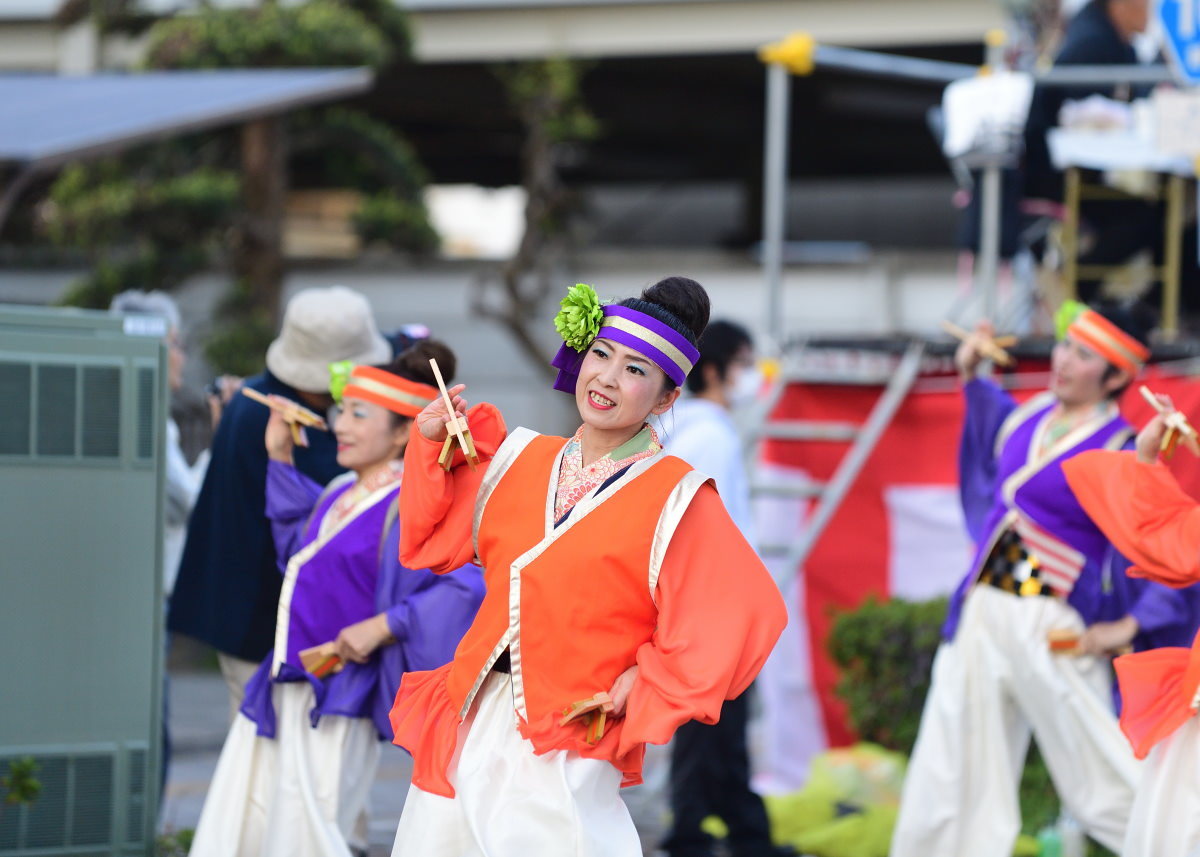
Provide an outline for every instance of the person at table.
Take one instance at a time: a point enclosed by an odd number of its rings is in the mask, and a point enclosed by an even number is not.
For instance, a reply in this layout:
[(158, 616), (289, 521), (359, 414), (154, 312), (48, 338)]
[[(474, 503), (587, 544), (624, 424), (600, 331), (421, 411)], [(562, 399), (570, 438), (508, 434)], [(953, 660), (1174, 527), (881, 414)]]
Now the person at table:
[[(1143, 250), (1153, 251), (1156, 265), (1163, 263), (1164, 213), (1160, 202), (1132, 197), (1128, 199), (1085, 201), (1080, 204), (1080, 223), (1086, 241), (1078, 260), (1084, 265), (1119, 265)], [(1128, 66), (1140, 63), (1133, 40), (1149, 26), (1150, 0), (1091, 0), (1069, 23), (1053, 65)], [(1044, 200), (1056, 204), (1064, 201), (1064, 175), (1052, 164), (1046, 133), (1059, 124), (1059, 115), (1064, 102), (1100, 95), (1124, 102), (1147, 94), (1147, 90), (1126, 84), (1094, 84), (1068, 87), (1037, 86), (1034, 91), (1024, 135), (1023, 194), (1026, 200)], [(1182, 275), (1184, 279), (1183, 304), (1187, 307), (1196, 307), (1200, 273), (1196, 265), (1194, 230), (1185, 230)], [(1078, 286), (1082, 301), (1093, 301), (1102, 281), (1081, 277)], [(1155, 285), (1145, 298), (1148, 303), (1157, 303), (1160, 286)]]

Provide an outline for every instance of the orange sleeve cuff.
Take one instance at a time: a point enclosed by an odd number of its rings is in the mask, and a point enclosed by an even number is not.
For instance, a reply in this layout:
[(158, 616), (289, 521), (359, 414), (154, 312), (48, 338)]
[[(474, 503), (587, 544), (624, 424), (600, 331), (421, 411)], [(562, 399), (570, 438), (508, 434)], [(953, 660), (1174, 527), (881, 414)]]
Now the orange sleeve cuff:
[(1184, 492), (1168, 469), (1160, 464), (1145, 465), (1129, 452), (1088, 451), (1063, 462), (1063, 469), (1071, 488), (1089, 516), (1113, 543), (1135, 566), (1129, 573), (1176, 587), (1188, 586), (1200, 580), (1200, 506)]
[(405, 454), (405, 469), (399, 497), (400, 543), (400, 560), (407, 568), (426, 568), (445, 574), (473, 560), (472, 528), (475, 499), (489, 462), (507, 434), (503, 418), (498, 409), (488, 403), (480, 403), (468, 410), (467, 421), (481, 462), (473, 472), (467, 464), (461, 450), (456, 452), (450, 471), (446, 471), (437, 463), (443, 443), (429, 440), (414, 429)]

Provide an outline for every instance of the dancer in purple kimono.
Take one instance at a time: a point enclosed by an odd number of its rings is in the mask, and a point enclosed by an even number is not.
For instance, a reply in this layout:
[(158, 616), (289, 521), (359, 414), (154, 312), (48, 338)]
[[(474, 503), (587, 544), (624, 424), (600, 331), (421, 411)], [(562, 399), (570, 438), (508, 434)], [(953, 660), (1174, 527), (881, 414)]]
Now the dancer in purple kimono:
[[(1126, 578), (1123, 561), (1073, 497), (1062, 472), (1062, 461), (1088, 449), (1122, 449), (1132, 437), (1115, 403), (1149, 356), (1142, 333), (1125, 316), (1082, 311), (1053, 350), (1050, 389), (1019, 406), (994, 383), (975, 377), (981, 339), (991, 333), (986, 324), (960, 348), (956, 359), (965, 383), (967, 410), (960, 459), (964, 512), (978, 550), (952, 601), (904, 788), (891, 857), (1008, 857), (1020, 827), (1017, 788), (1032, 732), (1046, 761), (1064, 806), (1090, 836), (1112, 849), (1120, 849), (1139, 770), (1114, 713), (1109, 656), (1131, 644), (1147, 647), (1186, 642), (1195, 624), (1189, 599), (1162, 586)], [(1073, 653), (1055, 653), (1049, 645), (1051, 635), (1079, 636)]]
[[(292, 439), (288, 425), (274, 412), (266, 432), (269, 466), (266, 499), (279, 557), (287, 557), (277, 619), (275, 647), (246, 687), (245, 700), (225, 742), (190, 852), (195, 857), (347, 857), (367, 847), (367, 800), (380, 755), (380, 741), (393, 739), (388, 714), (404, 671), (434, 669), (449, 661), (483, 598), (481, 570), (469, 564), (445, 576), (403, 567), (398, 562), (397, 498), (412, 417), (438, 395), (428, 359), (436, 357), (443, 372), (453, 373), (454, 355), (442, 344), (425, 340), (405, 352), (386, 370), (361, 365), (352, 370), (335, 425), (339, 463), (350, 471), (323, 490), (291, 465)], [(301, 651), (332, 642), (342, 669), (321, 679), (304, 670)]]

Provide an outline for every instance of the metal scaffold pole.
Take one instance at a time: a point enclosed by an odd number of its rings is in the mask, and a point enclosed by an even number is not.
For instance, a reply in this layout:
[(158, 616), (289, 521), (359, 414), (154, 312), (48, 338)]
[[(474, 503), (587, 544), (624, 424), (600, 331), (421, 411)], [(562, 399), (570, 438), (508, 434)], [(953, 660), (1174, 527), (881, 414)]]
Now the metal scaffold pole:
[[(980, 203), (980, 233), (979, 256), (976, 266), (976, 282), (983, 299), (983, 314), (985, 318), (995, 321), (998, 313), (998, 278), (1000, 247), (1002, 190), (1001, 177), (1003, 152), (1001, 141), (994, 140), (995, 150), (990, 152), (983, 170)], [(1001, 31), (992, 31), (987, 34), (987, 68), (992, 72), (999, 72), (1003, 67), (1003, 52), (1006, 35)]]
[(1001, 168), (995, 164), (990, 164), (983, 169), (981, 193), (981, 212), (979, 256), (976, 266), (976, 280), (983, 297), (983, 317), (995, 321), (998, 310), (998, 282), (1001, 196)]
[(768, 63), (766, 81), (765, 155), (763, 209), (763, 262), (766, 279), (766, 326), (774, 353), (781, 353), (784, 345), (785, 331), (783, 308), (783, 251), (787, 195), (787, 154), (790, 89), (790, 72), (782, 63)]
[(787, 552), (784, 567), (788, 580), (804, 565), (826, 528), (832, 520), (910, 391), (920, 372), (925, 345), (915, 340), (908, 345), (882, 395), (877, 401), (844, 458), (840, 461), (830, 482), (820, 494), (811, 517)]

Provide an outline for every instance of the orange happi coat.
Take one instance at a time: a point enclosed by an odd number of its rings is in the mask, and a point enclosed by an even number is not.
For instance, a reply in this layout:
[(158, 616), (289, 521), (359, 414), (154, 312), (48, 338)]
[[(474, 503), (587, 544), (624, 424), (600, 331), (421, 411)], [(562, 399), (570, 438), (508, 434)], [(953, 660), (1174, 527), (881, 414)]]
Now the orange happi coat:
[[(1160, 463), (1144, 464), (1129, 452), (1088, 451), (1062, 464), (1071, 488), (1090, 517), (1120, 551), (1134, 564), (1127, 573), (1179, 588), (1200, 582), (1200, 506), (1182, 490), (1167, 468)], [(1121, 725), (1138, 758), (1144, 758), (1152, 747), (1194, 716), (1200, 699), (1200, 634), (1190, 649), (1165, 647), (1116, 658), (1114, 662), (1122, 695)]]
[[(408, 449), (400, 503), (406, 526), (402, 534), (401, 557), (439, 571), (452, 569), (478, 552), (488, 585), (485, 600), (450, 664), (436, 671), (405, 674), (392, 714), (397, 743), (414, 754), (414, 783), (427, 792), (453, 796), (450, 774), (460, 724), (496, 658), (509, 650), (519, 728), (538, 754), (561, 749), (609, 761), (623, 771), (626, 786), (639, 782), (645, 743), (665, 743), (679, 725), (691, 719), (716, 722), (723, 701), (746, 690), (787, 622), (784, 605), (771, 577), (730, 519), (711, 482), (677, 458), (659, 454), (636, 463), (607, 488), (584, 497), (557, 528), (552, 520), (559, 462), (566, 440), (519, 429), (504, 441), (503, 421), (492, 407), (481, 404), (470, 413), (471, 430), (487, 469), (473, 473), (459, 461), (448, 475), (436, 463), (439, 447), (415, 433)], [(558, 724), (565, 707), (609, 688), (621, 673), (636, 663), (639, 668), (624, 717), (612, 722), (597, 745), (586, 744), (584, 723)]]

